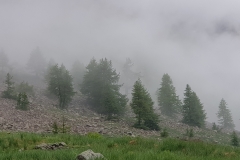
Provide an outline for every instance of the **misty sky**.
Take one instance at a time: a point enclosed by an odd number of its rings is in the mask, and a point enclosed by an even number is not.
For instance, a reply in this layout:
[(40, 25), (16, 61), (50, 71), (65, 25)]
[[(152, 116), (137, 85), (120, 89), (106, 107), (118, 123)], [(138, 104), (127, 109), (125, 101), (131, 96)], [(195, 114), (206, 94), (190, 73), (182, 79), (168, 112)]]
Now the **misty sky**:
[(240, 101), (240, 16), (240, 0), (234, 0), (223, 1), (215, 0), (139, 0), (60, 0), (0, 0), (0, 47), (9, 57), (12, 63), (17, 62), (21, 64), (25, 64), (32, 50), (38, 46), (47, 59), (52, 58), (59, 62), (68, 65), (72, 64), (77, 59), (86, 65), (93, 56), (97, 59), (105, 57), (113, 60), (113, 64), (120, 67), (127, 57), (131, 58), (135, 65), (135, 70), (140, 71), (144, 76), (144, 81), (150, 92), (154, 93), (161, 81), (161, 78), (164, 73), (168, 73), (171, 77), (179, 95), (182, 99), (184, 90), (187, 83), (197, 93), (207, 112), (207, 117), (210, 122), (216, 121), (216, 114), (221, 98), (225, 99), (233, 115), (234, 122), (238, 129), (240, 129), (239, 119)]

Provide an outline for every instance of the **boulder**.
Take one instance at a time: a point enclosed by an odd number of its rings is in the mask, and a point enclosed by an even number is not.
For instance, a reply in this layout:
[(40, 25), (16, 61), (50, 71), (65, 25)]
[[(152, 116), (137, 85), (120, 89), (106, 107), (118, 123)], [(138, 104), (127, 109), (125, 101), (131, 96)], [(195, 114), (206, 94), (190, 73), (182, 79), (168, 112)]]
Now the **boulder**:
[(76, 159), (79, 160), (93, 160), (99, 158), (104, 158), (104, 156), (103, 155), (99, 153), (95, 153), (91, 150), (89, 150), (91, 149), (87, 150), (78, 155)]

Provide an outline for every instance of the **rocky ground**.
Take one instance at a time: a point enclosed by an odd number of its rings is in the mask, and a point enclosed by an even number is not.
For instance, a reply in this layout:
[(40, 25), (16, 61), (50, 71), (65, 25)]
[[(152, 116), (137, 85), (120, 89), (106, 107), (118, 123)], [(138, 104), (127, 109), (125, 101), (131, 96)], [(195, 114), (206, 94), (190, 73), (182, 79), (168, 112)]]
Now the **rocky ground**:
[[(110, 136), (119, 135), (139, 136), (146, 137), (153, 137), (160, 138), (160, 132), (154, 131), (148, 131), (136, 129), (131, 127), (131, 126), (134, 121), (134, 117), (125, 117), (118, 121), (106, 121), (104, 116), (98, 114), (91, 111), (87, 105), (81, 95), (76, 95), (70, 105), (68, 110), (61, 110), (57, 108), (57, 101), (50, 98), (44, 94), (43, 90), (38, 89), (34, 97), (33, 96), (29, 97), (30, 103), (28, 111), (23, 111), (15, 109), (16, 105), (16, 101), (7, 99), (0, 98), (0, 131), (10, 131), (19, 132), (17, 131), (30, 132), (41, 133), (52, 132), (52, 126), (53, 122), (57, 122), (60, 126), (62, 124), (63, 114), (65, 118), (67, 126), (71, 127), (70, 128), (70, 132), (84, 135), (90, 132), (96, 132)], [(187, 129), (190, 127), (176, 120), (170, 119), (166, 117), (161, 116), (161, 120), (160, 124), (161, 128), (167, 128), (170, 136), (180, 138), (186, 138), (185, 134)], [(201, 129), (197, 127), (191, 127), (194, 131), (195, 135), (195, 139), (199, 139), (208, 141), (216, 143), (225, 143), (230, 141), (228, 134), (220, 134), (215, 131), (208, 129)]]

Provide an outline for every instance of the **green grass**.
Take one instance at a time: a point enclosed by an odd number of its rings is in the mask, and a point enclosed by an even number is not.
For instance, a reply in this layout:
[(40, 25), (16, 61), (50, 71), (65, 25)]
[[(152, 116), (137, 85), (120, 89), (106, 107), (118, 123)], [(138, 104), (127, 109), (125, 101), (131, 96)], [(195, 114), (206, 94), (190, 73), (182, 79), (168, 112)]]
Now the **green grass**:
[[(85, 136), (65, 134), (59, 134), (55, 135), (51, 134), (42, 134), (20, 133), (10, 133), (0, 132), (0, 159), (3, 160), (70, 160), (74, 160), (78, 154), (88, 149), (101, 153), (109, 160), (231, 160), (240, 160), (240, 149), (227, 146), (212, 144), (200, 141), (184, 141), (176, 139), (171, 139), (169, 138), (161, 140), (140, 138), (138, 137), (134, 138), (130, 137), (105, 137), (97, 133), (91, 133)], [(35, 145), (43, 143), (65, 142), (68, 146), (68, 148), (53, 151), (39, 150), (33, 150)]]

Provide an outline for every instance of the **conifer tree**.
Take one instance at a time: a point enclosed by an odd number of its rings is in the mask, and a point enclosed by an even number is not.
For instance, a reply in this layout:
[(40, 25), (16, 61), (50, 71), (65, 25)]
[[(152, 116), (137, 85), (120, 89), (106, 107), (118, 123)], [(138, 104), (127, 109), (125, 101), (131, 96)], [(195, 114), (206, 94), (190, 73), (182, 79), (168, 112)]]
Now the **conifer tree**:
[(194, 126), (203, 127), (205, 126), (206, 114), (203, 108), (203, 105), (195, 92), (192, 92), (192, 104), (194, 111), (193, 109), (192, 114), (193, 118), (191, 124)]
[(72, 78), (68, 70), (67, 71), (64, 65), (61, 65), (59, 68), (58, 64), (55, 65), (49, 68), (48, 74), (45, 76), (47, 77), (46, 79), (48, 87), (48, 91), (57, 97), (59, 101), (59, 107), (62, 109), (66, 108), (67, 106), (71, 101), (75, 93), (73, 90)]
[(183, 118), (182, 121), (183, 123), (190, 124), (191, 122), (192, 117), (191, 114), (191, 107), (192, 109), (191, 102), (191, 98), (192, 92), (191, 87), (187, 84), (184, 95), (185, 97), (183, 102), (182, 111)]
[(6, 88), (7, 89), (2, 92), (2, 97), (5, 98), (12, 99), (16, 99), (16, 96), (14, 92), (14, 87), (15, 89), (14, 84), (14, 82), (12, 80), (13, 76), (12, 76), (8, 73), (7, 73), (5, 82)]
[(125, 108), (127, 101), (127, 100), (126, 96), (121, 94), (119, 90), (122, 85), (119, 85), (118, 83), (120, 75), (116, 73), (116, 71), (112, 66), (112, 62), (107, 60), (106, 58), (102, 59), (98, 62), (93, 58), (90, 62), (86, 68), (86, 72), (83, 79), (80, 90), (82, 93), (88, 97), (89, 102), (96, 111), (103, 114), (107, 115), (107, 119), (111, 119), (124, 113)]
[(217, 114), (217, 116), (219, 120), (219, 124), (220, 124), (222, 128), (229, 129), (234, 129), (235, 125), (234, 125), (230, 111), (227, 107), (227, 104), (225, 100), (223, 99), (221, 99), (219, 106), (219, 110)]
[(26, 93), (19, 93), (17, 97), (17, 108), (16, 106), (17, 109), (26, 110), (28, 109), (29, 101)]
[(136, 116), (137, 121), (134, 126), (134, 127), (138, 128), (154, 130), (159, 130), (158, 121), (158, 117), (154, 112), (153, 106), (154, 102), (152, 100), (150, 95), (144, 87), (140, 79), (138, 79), (135, 83), (133, 87), (132, 94), (132, 101), (130, 104), (131, 107)]
[(239, 147), (239, 140), (237, 135), (235, 131), (234, 130), (231, 136), (231, 141), (232, 145), (237, 147), (238, 145)]
[(206, 114), (203, 108), (203, 106), (195, 92), (192, 91), (190, 86), (188, 85), (187, 84), (184, 95), (185, 96), (183, 105), (182, 110), (183, 117), (182, 122), (187, 124), (191, 126), (193, 126), (204, 127), (205, 125)]
[(180, 112), (181, 108), (181, 101), (180, 101), (178, 96), (176, 95), (176, 91), (174, 86), (173, 85), (172, 81), (169, 75), (168, 74), (164, 74), (162, 78), (161, 86), (158, 90), (157, 97), (158, 95), (158, 104), (160, 107), (161, 113), (168, 116), (174, 117), (176, 113)]

